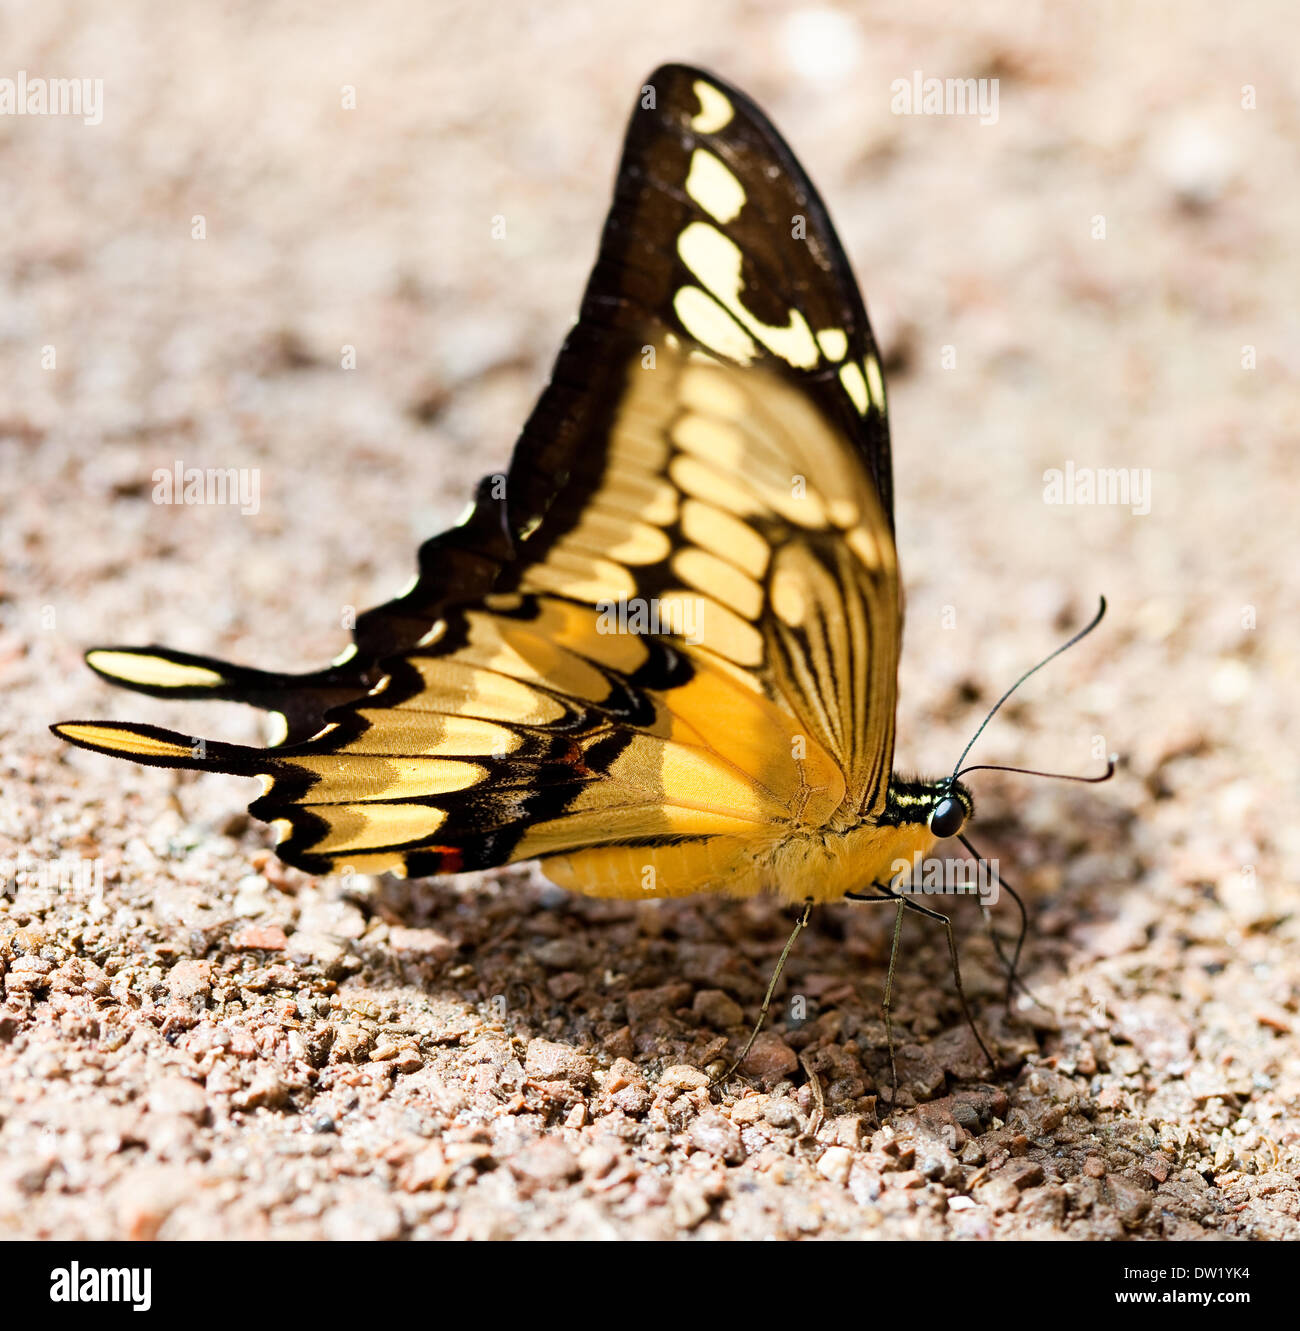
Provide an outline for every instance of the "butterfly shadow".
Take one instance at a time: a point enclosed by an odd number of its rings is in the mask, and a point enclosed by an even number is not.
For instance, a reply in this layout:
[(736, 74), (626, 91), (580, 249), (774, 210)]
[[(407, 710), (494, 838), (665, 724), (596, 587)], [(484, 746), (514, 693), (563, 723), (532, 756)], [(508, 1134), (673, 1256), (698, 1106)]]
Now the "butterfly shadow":
[[(697, 1086), (727, 1068), (743, 1047), (799, 910), (768, 896), (741, 901), (703, 895), (675, 900), (596, 900), (551, 887), (531, 865), (481, 879), (380, 880), (367, 908), (390, 926), (365, 953), (364, 983), (409, 983), (458, 1012), (461, 1045), (487, 1039), (512, 1043), (528, 1077), (547, 1071), (563, 1045), (602, 1070), (627, 1059), (644, 1077)], [(891, 1099), (892, 1075), (882, 1004), (893, 941), (895, 908), (848, 902), (816, 908), (793, 949), (775, 993), (767, 1025), (738, 1074), (724, 1084), (728, 1094), (749, 1086), (794, 1099), (807, 1115), (875, 1114)], [(993, 1075), (961, 1013), (942, 925), (907, 914), (893, 977), (893, 1025), (900, 1107), (991, 1084)], [(964, 988), (985, 1038), (996, 1050), (999, 1078), (1008, 1080), (1061, 1026), (1051, 1009), (1023, 996), (1005, 1008), (1006, 979), (976, 897), (965, 896), (940, 906), (952, 918)], [(1063, 970), (1069, 945), (1059, 936), (1060, 903), (1049, 906), (1050, 935), (1031, 934), (1021, 973), (1029, 980)], [(1028, 886), (1031, 904), (1071, 848), (1053, 840), (1038, 844)], [(991, 846), (1024, 850), (1024, 836), (994, 818), (983, 829)], [(1011, 913), (994, 911), (996, 926), (1005, 937), (1015, 934)]]

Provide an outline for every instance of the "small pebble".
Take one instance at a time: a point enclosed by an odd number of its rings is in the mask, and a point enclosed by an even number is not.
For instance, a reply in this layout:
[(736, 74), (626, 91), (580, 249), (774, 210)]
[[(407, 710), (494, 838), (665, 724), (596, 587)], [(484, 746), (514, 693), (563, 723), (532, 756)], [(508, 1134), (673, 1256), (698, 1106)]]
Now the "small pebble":
[(701, 1070), (690, 1065), (678, 1064), (666, 1068), (659, 1079), (660, 1085), (680, 1089), (698, 1089), (707, 1087), (709, 1083), (708, 1076)]
[(533, 1039), (528, 1044), (525, 1062), (525, 1071), (529, 1077), (539, 1081), (563, 1081), (581, 1089), (588, 1089), (593, 1083), (593, 1066), (590, 1058), (578, 1052), (568, 1045), (541, 1039)]
[(704, 1022), (716, 1029), (725, 1030), (740, 1024), (743, 1019), (743, 1008), (721, 989), (700, 990), (695, 996), (692, 1007), (695, 1014)]
[(842, 1185), (847, 1184), (854, 1161), (853, 1153), (844, 1147), (832, 1146), (823, 1152), (817, 1163), (818, 1172), (826, 1179)]
[(765, 1032), (758, 1037), (743, 1064), (741, 1071), (748, 1075), (766, 1079), (789, 1075), (799, 1067), (798, 1057), (780, 1035), (774, 1032)]
[(278, 926), (249, 926), (231, 935), (230, 944), (233, 948), (240, 950), (283, 950), (288, 945), (288, 939), (284, 930)]
[(739, 1129), (720, 1113), (708, 1113), (701, 1116), (692, 1124), (689, 1135), (692, 1144), (699, 1149), (730, 1163), (738, 1163), (745, 1158), (746, 1153)]

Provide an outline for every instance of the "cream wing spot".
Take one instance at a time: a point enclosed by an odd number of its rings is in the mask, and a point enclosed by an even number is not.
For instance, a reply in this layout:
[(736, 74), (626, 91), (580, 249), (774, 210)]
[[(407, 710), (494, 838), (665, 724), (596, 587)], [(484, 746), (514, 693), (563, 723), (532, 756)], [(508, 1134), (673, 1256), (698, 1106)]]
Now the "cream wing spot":
[(636, 580), (626, 568), (610, 560), (590, 557), (558, 546), (548, 555), (547, 562), (528, 571), (523, 590), (552, 592), (575, 599), (593, 602), (626, 599), (637, 593)]
[(550, 688), (592, 701), (601, 701), (609, 695), (609, 682), (588, 660), (558, 642), (555, 634), (548, 634), (535, 624), (496, 623), (471, 612), (467, 617), (471, 624), (471, 647), (461, 658), (482, 667), (486, 672), (504, 675), (544, 688)]
[(609, 448), (611, 458), (617, 458), (621, 464), (650, 472), (662, 466), (667, 452), (663, 439), (656, 433), (656, 423), (647, 423), (631, 413), (625, 413), (617, 422), (611, 435)]
[(292, 766), (314, 773), (318, 779), (303, 803), (311, 806), (366, 802), (371, 800), (425, 797), (466, 789), (484, 778), (487, 771), (477, 764), (439, 758), (322, 755), (291, 759)]
[(725, 375), (701, 366), (688, 366), (682, 374), (679, 383), (679, 398), (684, 405), (704, 414), (734, 422), (743, 420), (749, 408), (749, 399), (734, 381), (728, 379)]
[(775, 612), (787, 625), (798, 628), (803, 622), (807, 613), (807, 602), (804, 589), (798, 577), (786, 569), (778, 569), (771, 580), (770, 591), (771, 604)]
[(88, 652), (85, 659), (91, 668), (122, 682), (151, 687), (177, 688), (188, 687), (216, 687), (226, 682), (224, 676), (208, 668), (175, 662), (159, 657), (128, 652), (99, 649)]
[(617, 476), (597, 492), (592, 504), (602, 513), (616, 511), (621, 515), (634, 515), (661, 528), (671, 523), (678, 517), (678, 496), (673, 486), (650, 476), (643, 477), (622, 474)]
[(704, 346), (741, 365), (751, 364), (757, 354), (757, 345), (719, 303), (698, 286), (684, 286), (674, 296), (674, 311), (688, 334)]
[(729, 470), (739, 471), (743, 465), (746, 453), (745, 437), (736, 425), (688, 412), (672, 426), (671, 438), (679, 448), (709, 460)]
[(871, 399), (881, 412), (885, 412), (886, 398), (882, 372), (879, 362), (875, 356), (869, 356), (864, 359), (865, 375)]
[(366, 805), (329, 805), (328, 814), (330, 830), (324, 838), (312, 847), (313, 853), (338, 854), (355, 850), (374, 849), (417, 841), (430, 836), (445, 821), (446, 815), (441, 811), (427, 806), (391, 804)]
[(563, 540), (564, 546), (573, 548), (584, 555), (603, 554), (614, 560), (633, 565), (644, 565), (662, 561), (670, 553), (670, 541), (661, 528), (643, 522), (625, 521), (590, 513)]
[(731, 478), (699, 459), (686, 455), (677, 455), (669, 466), (670, 477), (683, 493), (742, 517), (761, 513), (761, 507), (754, 495)]
[(681, 521), (683, 533), (695, 545), (729, 561), (754, 578), (761, 578), (766, 571), (770, 553), (768, 543), (746, 524), (718, 508), (696, 499), (687, 499), (682, 507)]
[(740, 213), (746, 203), (746, 193), (740, 182), (715, 154), (698, 147), (693, 153), (686, 183), (687, 194), (716, 220), (724, 224), (733, 221)]
[(194, 752), (189, 746), (142, 733), (131, 727), (86, 722), (82, 723), (61, 723), (54, 729), (61, 737), (75, 743), (121, 755), (185, 760), (194, 758)]
[(403, 710), (454, 714), (530, 725), (552, 724), (566, 715), (564, 706), (556, 700), (520, 681), (468, 663), (446, 658), (414, 658), (412, 662), (422, 677), (424, 689), (414, 697), (397, 706)]
[(747, 620), (756, 621), (762, 609), (762, 591), (757, 583), (726, 561), (694, 547), (677, 551), (671, 562), (674, 572), (698, 591), (719, 600), (726, 606), (733, 608)]
[(862, 564), (869, 569), (877, 569), (881, 563), (880, 547), (876, 538), (866, 526), (857, 526), (847, 533), (845, 540), (850, 549)]
[(849, 362), (842, 365), (839, 370), (839, 379), (859, 413), (865, 415), (870, 405), (870, 400), (867, 384), (862, 372), (856, 363)]
[(684, 589), (675, 589), (661, 598), (661, 615), (683, 626), (682, 636), (742, 667), (754, 667), (762, 664), (764, 653), (763, 638), (754, 626), (708, 596)]
[(391, 713), (383, 709), (360, 708), (357, 714), (369, 723), (369, 728), (346, 746), (343, 753), (391, 755), (397, 751), (430, 755), (505, 756), (520, 746), (519, 736), (505, 726), (474, 718), (450, 715), (428, 715), (403, 717), (398, 731), (391, 726)]
[(780, 489), (763, 486), (760, 490), (762, 497), (771, 508), (782, 517), (799, 526), (812, 530), (822, 530), (829, 525), (825, 506), (820, 497), (810, 489), (799, 495), (792, 494), (788, 488)]
[(848, 338), (844, 330), (836, 328), (818, 330), (816, 335), (818, 343), (826, 359), (833, 363), (837, 363), (843, 359), (848, 349)]
[(693, 84), (693, 91), (699, 100), (701, 109), (690, 121), (690, 128), (699, 134), (713, 134), (724, 128), (734, 116), (734, 107), (730, 99), (716, 87), (702, 80), (696, 80)]

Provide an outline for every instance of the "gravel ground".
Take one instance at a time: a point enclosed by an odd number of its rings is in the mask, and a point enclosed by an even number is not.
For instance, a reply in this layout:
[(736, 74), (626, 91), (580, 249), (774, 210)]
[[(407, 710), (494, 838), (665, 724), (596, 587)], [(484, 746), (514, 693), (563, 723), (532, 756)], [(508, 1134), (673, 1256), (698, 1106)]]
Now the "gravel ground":
[[(1293, 903), (1300, 862), (1294, 693), (1300, 626), (1294, 583), (1300, 202), (1294, 172), (1300, 101), (1290, 6), (951, 7), (898, 2), (799, 12), (777, 3), (554, 4), (525, 13), (441, 4), (160, 6), (3, 6), (4, 75), (103, 78), (104, 121), (0, 116), (0, 473), (5, 477), (0, 522), (0, 859), (0, 1236), (66, 1238), (435, 1237), (1300, 1238), (1300, 960)], [(258, 717), (232, 707), (176, 708), (107, 689), (80, 662), (88, 644), (157, 641), (274, 668), (313, 668), (342, 648), (348, 616), (406, 582), (418, 540), (455, 517), (477, 475), (500, 466), (571, 316), (593, 249), (626, 114), (646, 73), (668, 57), (705, 63), (750, 90), (790, 136), (836, 215), (889, 356), (901, 554), (910, 604), (900, 703), (900, 766), (944, 772), (1000, 689), (1109, 595), (1109, 620), (1002, 713), (977, 750), (985, 760), (1094, 771), (1108, 749), (1124, 756), (1118, 779), (1099, 788), (978, 775), (975, 839), (1033, 903), (1027, 1002), (1008, 1013), (976, 909), (957, 905), (967, 987), (1004, 1063), (991, 1079), (958, 1017), (942, 938), (909, 921), (898, 975), (903, 1107), (881, 1124), (876, 1090), (889, 1084), (879, 1009), (891, 920), (850, 904), (820, 911), (791, 960), (779, 1019), (744, 1078), (711, 1093), (701, 1069), (740, 1043), (791, 921), (773, 902), (594, 903), (558, 892), (528, 869), (428, 883), (314, 880), (278, 865), (242, 781), (135, 768), (61, 747), (44, 728), (53, 719), (112, 715), (256, 742)], [(999, 120), (891, 115), (890, 82), (923, 74), (999, 79)], [(259, 468), (259, 510), (152, 504), (153, 474), (183, 464)], [(1069, 464), (1148, 472), (1151, 510), (1044, 503), (1044, 471)]]

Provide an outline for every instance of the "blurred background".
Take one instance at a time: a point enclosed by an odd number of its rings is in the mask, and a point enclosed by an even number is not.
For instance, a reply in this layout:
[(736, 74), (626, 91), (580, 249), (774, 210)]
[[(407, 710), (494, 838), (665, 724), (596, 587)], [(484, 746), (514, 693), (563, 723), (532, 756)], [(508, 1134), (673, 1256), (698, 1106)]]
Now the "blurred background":
[[(1059, 1014), (1022, 1049), (1140, 1137), (1113, 1188), (1082, 1209), (1048, 1198), (1039, 1215), (979, 1200), (973, 1234), (1094, 1224), (1102, 1238), (1167, 1223), (1295, 1237), (1300, 976), (1292, 903), (1300, 859), (1297, 783), (1296, 409), (1300, 97), (1291, 6), (867, 3), (482, 6), (443, 3), (167, 5), (0, 4), (0, 77), (102, 79), (102, 118), (0, 114), (0, 859), (91, 857), (110, 867), (100, 914), (19, 886), (0, 899), (9, 1006), (27, 1043), (0, 1044), (16, 1078), (0, 1096), (0, 1214), (17, 1233), (214, 1235), (247, 1225), (310, 1236), (328, 1232), (344, 1184), (322, 1173), (305, 1203), (244, 1200), (185, 1209), (200, 1157), (146, 1133), (151, 1183), (138, 1198), (89, 1139), (79, 1114), (146, 1101), (167, 1052), (105, 1063), (104, 1034), (177, 1002), (176, 965), (209, 977), (188, 1032), (275, 1028), (268, 988), (219, 984), (225, 942), (187, 951), (197, 920), (344, 940), (370, 969), (386, 928), (473, 933), (452, 888), (401, 919), (320, 892), (266, 864), (267, 829), (239, 820), (250, 791), (234, 778), (190, 780), (62, 750), (45, 726), (75, 716), (135, 718), (255, 743), (259, 719), (236, 709), (184, 710), (109, 690), (80, 663), (87, 645), (157, 642), (271, 668), (312, 669), (345, 646), (349, 616), (405, 585), (420, 541), (458, 516), (478, 475), (501, 468), (571, 319), (593, 255), (628, 114), (649, 71), (670, 58), (710, 67), (763, 105), (804, 163), (838, 224), (885, 353), (907, 615), (897, 765), (945, 772), (1001, 689), (1109, 598), (1098, 633), (1037, 678), (982, 738), (979, 759), (1083, 772), (1118, 751), (1120, 777), (1096, 789), (984, 775), (974, 839), (1036, 903), (1040, 931), (1029, 974)], [(381, 1153), (392, 1132), (371, 1122), (372, 1195), (348, 1203), (378, 1234), (542, 1230), (565, 1209), (536, 1179), (494, 1199), (448, 1171), (438, 1207)], [(190, 1129), (242, 1140), (247, 1114), (326, 1093), (325, 1074), (254, 1094), (265, 1068), (217, 1050), (232, 1082), (167, 1071), (206, 1097)], [(804, 1219), (752, 1220), (705, 1191), (702, 1207), (588, 1205), (588, 1225), (793, 1233)], [(439, 989), (429, 973), (342, 970), (266, 1047), (338, 1014), (340, 992), (399, 1007)], [(256, 468), (259, 509), (154, 503), (155, 472), (176, 466)], [(872, 1199), (866, 1138), (816, 1177), (814, 1232), (855, 1232)], [(997, 117), (895, 114), (895, 81), (923, 77), (997, 80)], [(1121, 467), (1150, 488), (1148, 505), (1046, 503), (1045, 472)], [(786, 923), (774, 907), (671, 906), (667, 926), (628, 916), (630, 934), (688, 936), (721, 910), (760, 938), (759, 975)], [(848, 1020), (871, 1043), (884, 922), (859, 923), (864, 958), (838, 975), (863, 976)], [(100, 1081), (19, 1113), (20, 1086), (99, 1051)], [(74, 1014), (95, 989), (45, 982), (82, 957), (121, 1009), (93, 1029)], [(525, 881), (464, 889), (539, 919), (556, 903)], [(558, 1014), (515, 1033), (598, 1050), (605, 1035)], [(920, 943), (916, 989), (946, 985), (941, 943)], [(1149, 1200), (1182, 1172), (1210, 1178), (1182, 1208)], [(907, 1213), (892, 1235), (957, 1224)], [(42, 1132), (45, 1173), (18, 1167)], [(548, 1151), (545, 1114), (520, 1139)], [(1166, 1179), (1132, 1165), (1161, 1149)], [(807, 1112), (805, 1075), (786, 1088)]]

